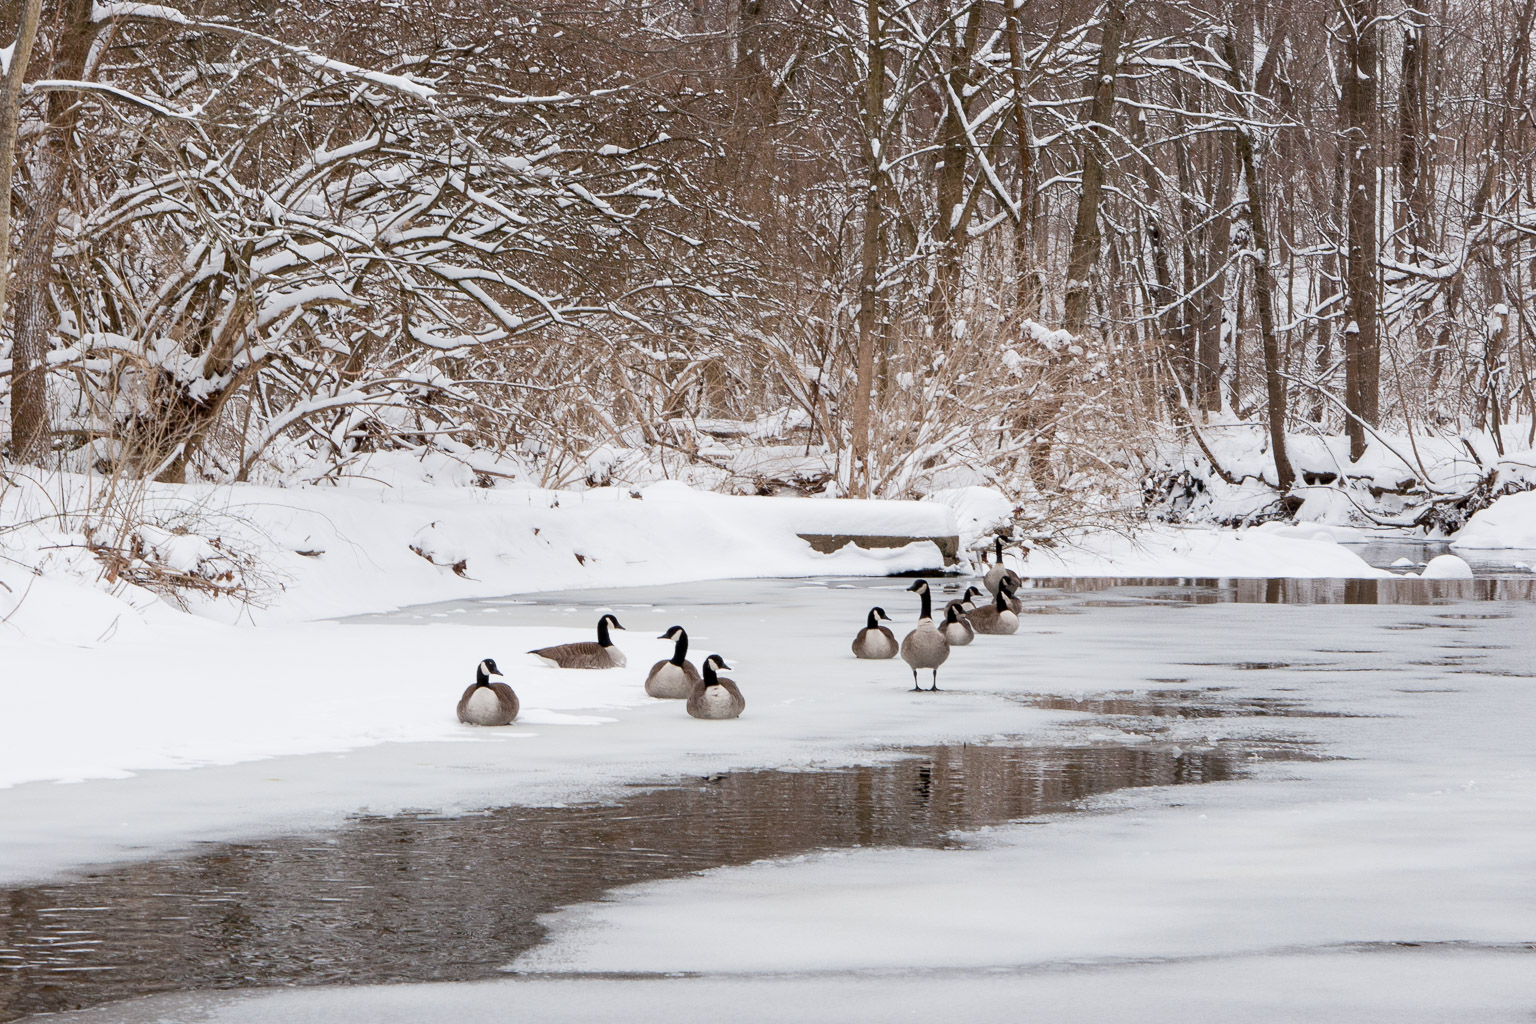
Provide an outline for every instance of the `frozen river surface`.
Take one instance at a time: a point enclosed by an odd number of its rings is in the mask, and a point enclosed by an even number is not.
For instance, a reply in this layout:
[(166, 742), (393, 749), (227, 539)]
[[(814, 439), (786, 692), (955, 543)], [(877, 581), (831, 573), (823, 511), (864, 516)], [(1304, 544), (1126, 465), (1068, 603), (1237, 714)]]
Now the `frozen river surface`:
[[(871, 603), (886, 606), (903, 632), (916, 606), (905, 580), (745, 581), (477, 602), (372, 617), (338, 631), (358, 638), (573, 626), (615, 609), (636, 678), (664, 646), (649, 640), (674, 621), (690, 626), (697, 652), (722, 651), (749, 705), (740, 722), (694, 722), (675, 703), (571, 699), (544, 720), (459, 743), (414, 743), (53, 788), (84, 809), (111, 799), (146, 810), (212, 802), (209, 785), (235, 806), (211, 832), (233, 841), (186, 850), (196, 825), (175, 819), (138, 830), (145, 850), (132, 863), (18, 885), (0, 894), (0, 1008), (50, 1009), (147, 992), (169, 992), (50, 1018), (86, 1021), (757, 1020), (1531, 1020), (1536, 1006), (1536, 613), (1528, 576), (1471, 581), (1046, 582), (1028, 591), (1021, 632), (954, 651), (935, 694), (915, 694), (902, 664), (854, 662), (846, 646)], [(70, 825), (49, 826), (24, 786), (14, 805), (39, 850), (71, 839)], [(282, 828), (257, 779), (302, 779), (282, 803), (305, 828)], [(566, 803), (572, 777), (604, 802)], [(338, 807), (378, 812), (319, 828)], [(677, 782), (623, 795), (624, 782)], [(528, 669), (531, 692), (554, 683)]]

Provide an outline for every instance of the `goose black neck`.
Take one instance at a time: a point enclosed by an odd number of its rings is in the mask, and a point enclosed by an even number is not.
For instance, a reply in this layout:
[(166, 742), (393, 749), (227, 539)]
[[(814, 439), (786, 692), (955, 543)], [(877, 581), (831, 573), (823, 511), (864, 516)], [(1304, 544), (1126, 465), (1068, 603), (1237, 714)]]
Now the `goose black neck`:
[(995, 597), (995, 607), (1000, 612), (1009, 610), (1008, 599), (1008, 592), (1006, 586), (1000, 586)]
[(675, 644), (674, 654), (671, 660), (671, 664), (681, 667), (684, 663), (689, 644), (688, 638), (685, 630), (679, 629)]
[(476, 678), (476, 686), (490, 686), (490, 678), (483, 665), (477, 667)]
[(871, 630), (875, 630), (879, 628), (879, 624), (875, 613), (873, 609), (871, 609), (868, 615), (867, 622), (867, 628)]
[(713, 662), (706, 660), (703, 667), (703, 680), (706, 686), (711, 686), (718, 685), (718, 678)]
[(925, 587), (920, 591), (921, 605), (921, 610), (920, 619), (932, 619), (932, 608), (931, 597), (929, 588)]
[(1000, 536), (995, 538), (995, 542), (996, 560), (998, 565), (1002, 565), (1003, 557), (1003, 543)]
[(605, 647), (612, 646), (612, 642), (608, 624), (608, 618), (605, 616), (600, 619), (597, 629), (599, 645)]

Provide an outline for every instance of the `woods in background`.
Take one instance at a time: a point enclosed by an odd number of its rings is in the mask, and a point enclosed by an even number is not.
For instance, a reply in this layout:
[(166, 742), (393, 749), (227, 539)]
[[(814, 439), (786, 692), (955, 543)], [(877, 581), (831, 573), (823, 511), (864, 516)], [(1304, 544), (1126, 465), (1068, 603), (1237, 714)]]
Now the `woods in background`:
[(1345, 432), (1357, 458), (1377, 431), (1488, 431), (1498, 447), (1530, 447), (1536, 416), (1530, 361), (1536, 191), (1530, 47), (1536, 0), (1282, 0), (1263, 2), (1015, 0), (311, 0), (146, 4), (81, 0), (9, 0), (0, 6), (0, 158), (10, 177), (0, 199), (0, 338), (10, 460), (175, 480), (324, 479), (359, 453), (389, 448), (504, 453), (552, 484), (590, 476), (591, 453), (604, 447), (694, 453), (717, 421), (776, 422), (771, 439), (823, 452), (836, 493), (907, 496), (963, 470), (1015, 493), (1066, 494), (1146, 471), (1157, 439), (1222, 418), (1268, 424), (1268, 484), (1283, 494), (1295, 481), (1288, 436)]

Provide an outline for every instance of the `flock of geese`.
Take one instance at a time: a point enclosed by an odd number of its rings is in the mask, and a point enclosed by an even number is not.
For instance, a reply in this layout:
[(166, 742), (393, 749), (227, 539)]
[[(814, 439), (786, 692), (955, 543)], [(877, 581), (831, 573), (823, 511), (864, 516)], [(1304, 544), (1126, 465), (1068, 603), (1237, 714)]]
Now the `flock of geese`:
[[(880, 623), (891, 620), (882, 607), (874, 607), (851, 645), (854, 656), (861, 659), (893, 659), (898, 653), (912, 670), (915, 691), (922, 691), (917, 675), (921, 669), (933, 673), (928, 691), (937, 691), (937, 670), (948, 659), (951, 647), (969, 645), (976, 634), (1007, 635), (1017, 632), (1022, 602), (1016, 595), (1022, 578), (1003, 565), (1003, 541), (996, 538), (996, 559), (982, 580), (993, 599), (978, 605), (982, 591), (971, 585), (960, 599), (948, 602), (941, 624), (934, 623), (930, 586), (926, 580), (918, 580), (908, 589), (921, 597), (919, 624), (898, 644), (891, 629)], [(741, 715), (746, 703), (735, 682), (718, 671), (731, 668), (718, 653), (706, 657), (701, 670), (686, 658), (689, 642), (686, 630), (680, 625), (671, 627), (657, 639), (674, 640), (674, 655), (652, 665), (645, 682), (646, 693), (655, 698), (685, 700), (688, 714), (699, 719), (734, 719)], [(458, 721), (477, 726), (511, 725), (519, 713), (519, 700), (509, 684), (491, 681), (491, 676), (501, 676), (494, 659), (486, 658), (477, 665), (475, 682), (465, 690), (457, 706)], [(555, 668), (591, 670), (625, 667), (626, 656), (613, 642), (611, 630), (624, 628), (613, 614), (603, 614), (597, 625), (597, 640), (557, 645), (528, 651)]]

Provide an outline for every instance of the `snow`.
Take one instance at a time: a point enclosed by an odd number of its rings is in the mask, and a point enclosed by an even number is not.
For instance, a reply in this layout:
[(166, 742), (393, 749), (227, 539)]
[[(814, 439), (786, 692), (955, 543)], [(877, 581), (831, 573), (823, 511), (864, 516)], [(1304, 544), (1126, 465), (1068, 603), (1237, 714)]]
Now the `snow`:
[(366, 988), (278, 990), (237, 996), (227, 993), (171, 996), (48, 1018), (61, 1024), (161, 1024), (165, 1021), (229, 1024), (280, 1021), (290, 1024), (406, 1024), (443, 1020), (474, 1024), (506, 1021), (511, 1002), (521, 1019), (589, 1024), (620, 1020), (634, 1024), (678, 1024), (682, 1021), (725, 1020), (747, 1024), (792, 1020), (824, 1024), (905, 1019), (1010, 1024), (1024, 1019), (1069, 1022), (1135, 1021), (1139, 1024), (1226, 1024), (1231, 1021), (1348, 1021), (1352, 1024), (1437, 1024), (1460, 1019), (1492, 1024), (1530, 1020), (1521, 1007), (1536, 998), (1528, 953), (1473, 954), (1451, 950), (1400, 949), (1281, 954), (1216, 962), (1153, 962), (1107, 968), (1088, 964), (1062, 971), (1024, 972), (996, 969), (964, 973), (920, 970), (897, 974), (618, 979), (552, 979), (453, 985), (395, 985)]
[(1041, 577), (1117, 576), (1128, 577), (1187, 578), (1283, 577), (1294, 578), (1385, 578), (1392, 574), (1374, 567), (1337, 542), (1329, 528), (1308, 525), (1299, 527), (1270, 524), (1239, 531), (1195, 527), (1179, 528), (1167, 527), (1123, 532), (1096, 530), (1070, 535), (1053, 546), (1034, 547), (1023, 565), (1026, 574)]
[(979, 486), (962, 487), (936, 490), (924, 496), (924, 500), (941, 504), (953, 510), (958, 526), (961, 551), (967, 551), (988, 545), (995, 534), (1012, 532), (1014, 503), (995, 488)]
[[(220, 621), (265, 625), (384, 610), (421, 602), (581, 587), (631, 585), (729, 577), (875, 575), (939, 567), (943, 558), (935, 543), (920, 539), (905, 547), (867, 550), (851, 543), (828, 555), (815, 552), (798, 534), (946, 538), (958, 532), (951, 509), (932, 502), (743, 497), (700, 492), (674, 482), (660, 482), (640, 490), (600, 488), (576, 492), (515, 486), (490, 489), (472, 486), (476, 472), (462, 461), (380, 457), (358, 467), (369, 478), (344, 488), (150, 487), (143, 497), (142, 545), (169, 567), (217, 576), (228, 568), (211, 557), (240, 552), (261, 568), (247, 574), (264, 608), (193, 595), (187, 599), (198, 614)], [(44, 547), (74, 551), (71, 572), (88, 586), (101, 569), (85, 552), (82, 537), (17, 531), (0, 536), (14, 563), (34, 564)], [(25, 522), (62, 500), (44, 489), (18, 487), (0, 496), (0, 517)], [(60, 484), (69, 505), (87, 504), (75, 481)]]
[(1473, 573), (1469, 563), (1452, 553), (1433, 557), (1426, 565), (1420, 574), (1423, 579), (1473, 579)]
[(1507, 549), (1536, 549), (1536, 491), (1526, 491), (1500, 497), (1490, 506), (1475, 514), (1451, 542), (1453, 547), (1472, 550)]

